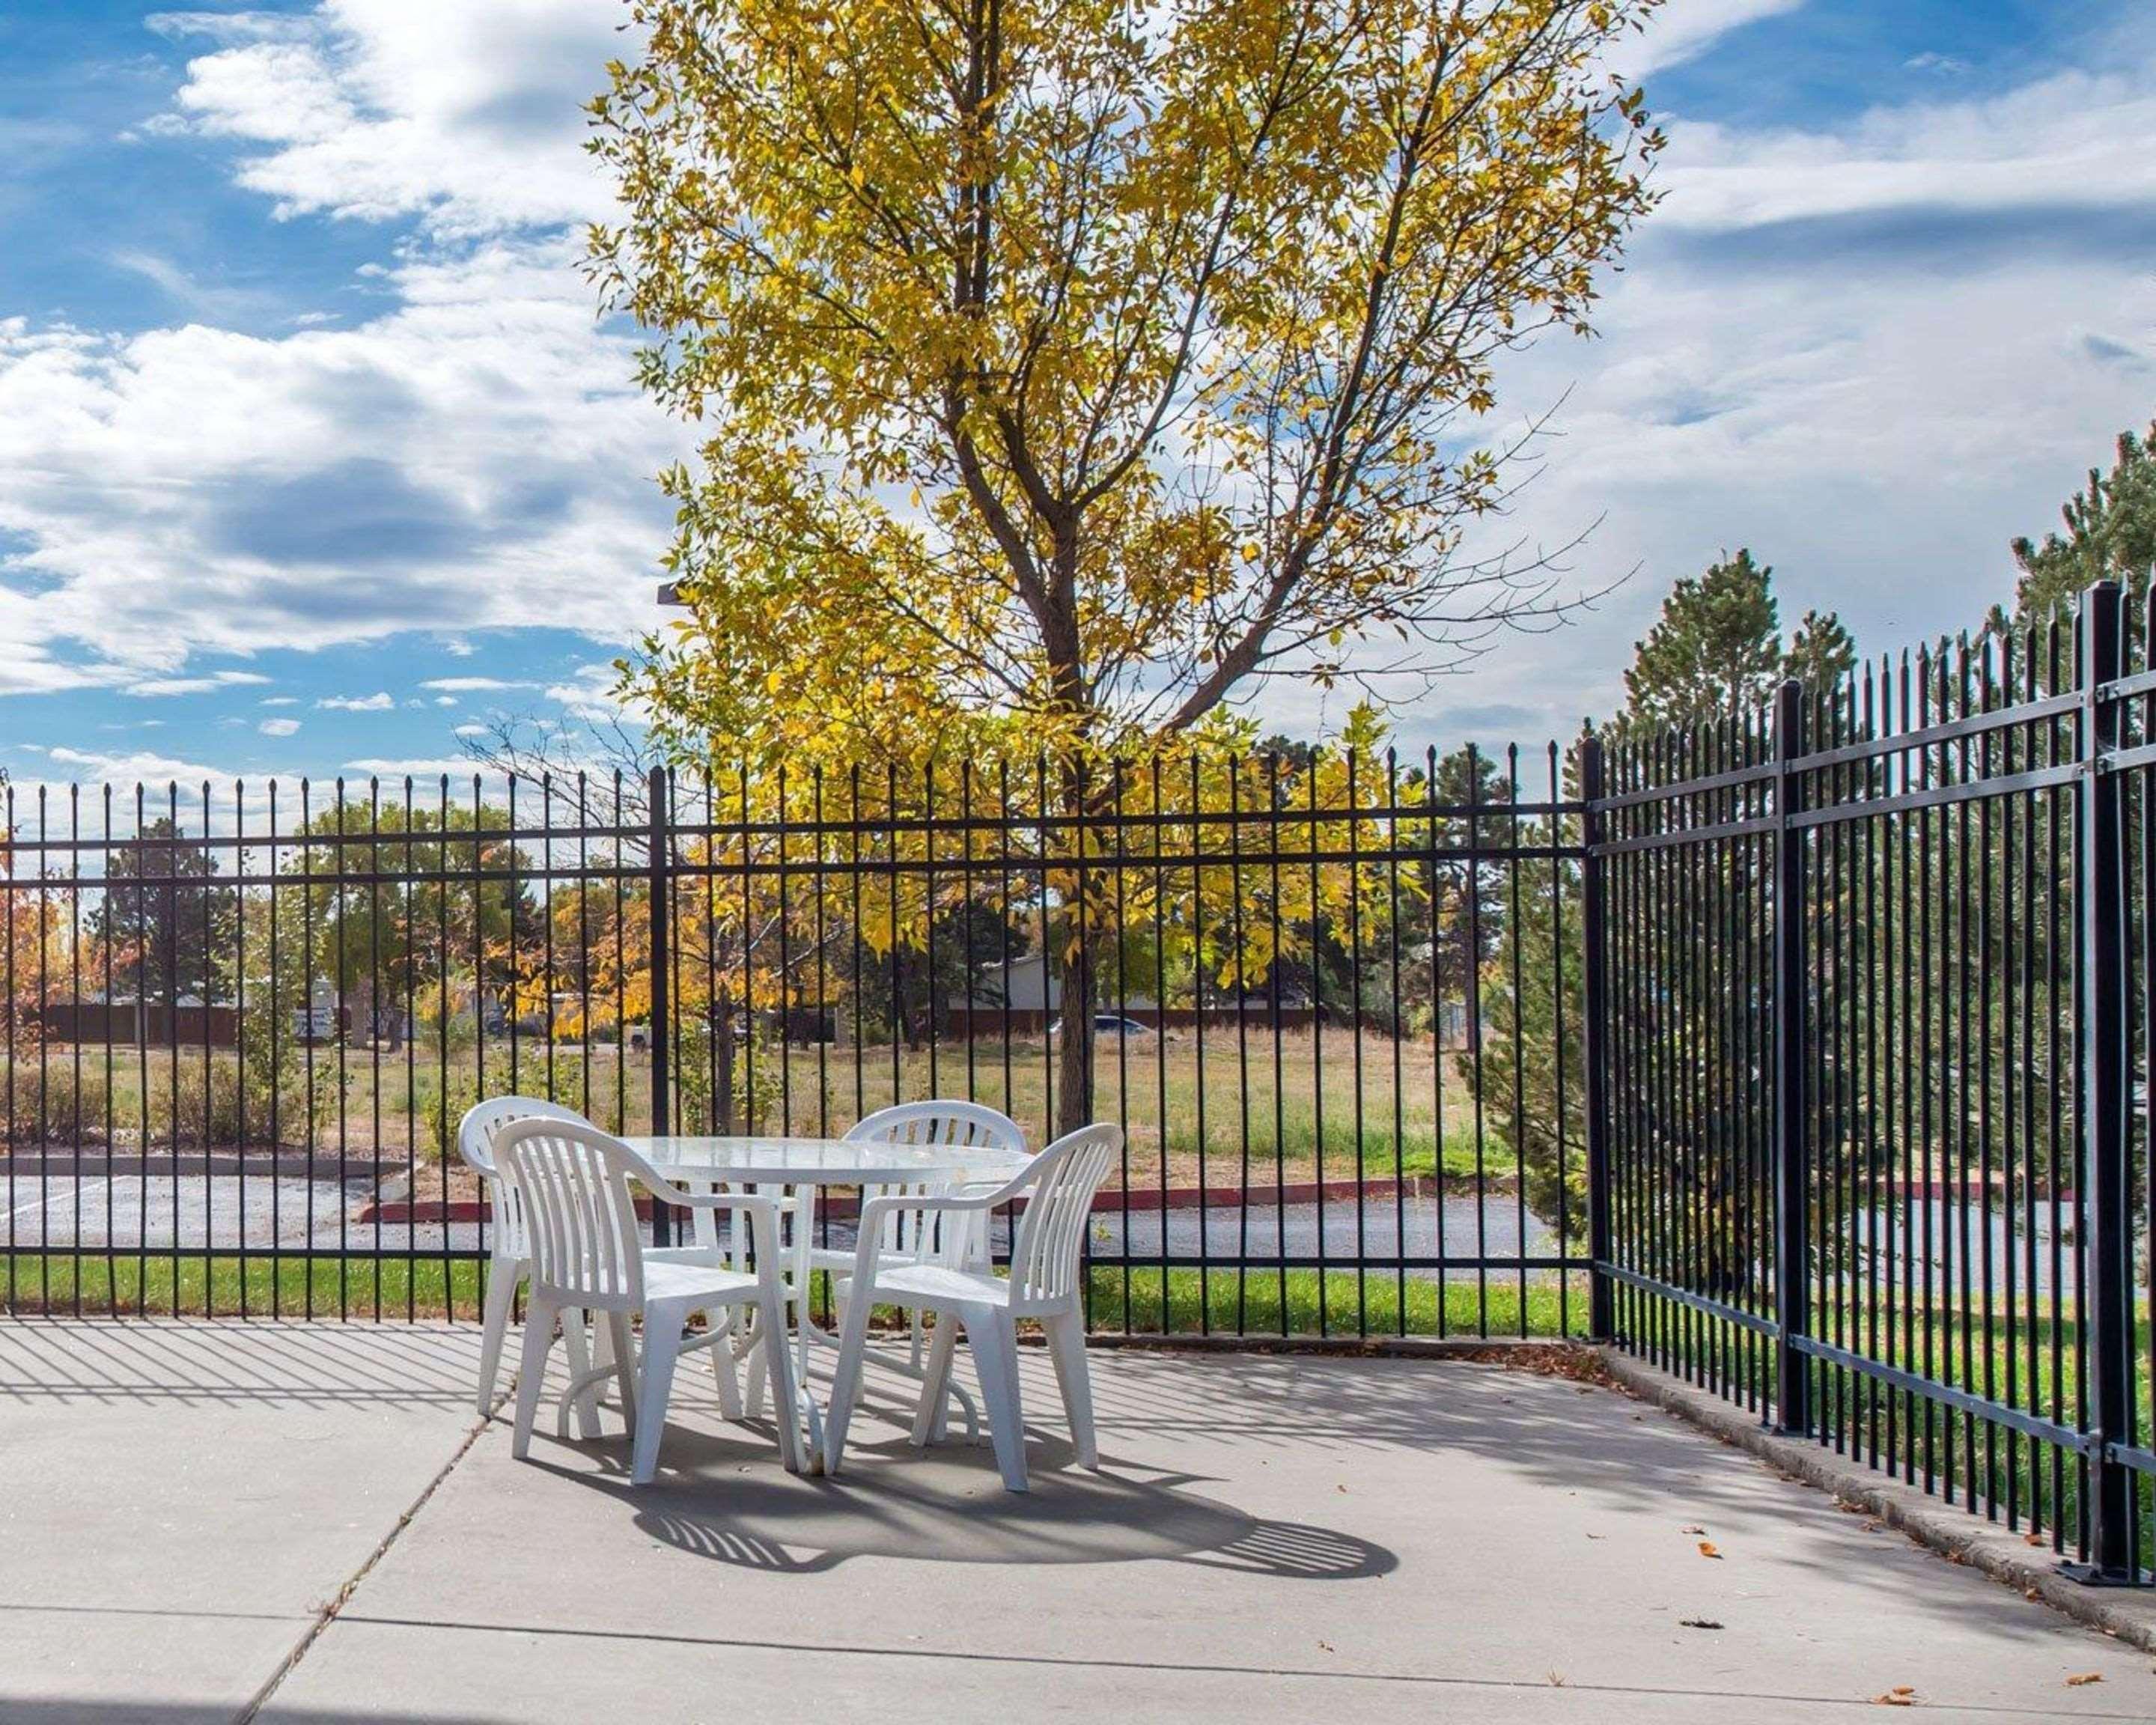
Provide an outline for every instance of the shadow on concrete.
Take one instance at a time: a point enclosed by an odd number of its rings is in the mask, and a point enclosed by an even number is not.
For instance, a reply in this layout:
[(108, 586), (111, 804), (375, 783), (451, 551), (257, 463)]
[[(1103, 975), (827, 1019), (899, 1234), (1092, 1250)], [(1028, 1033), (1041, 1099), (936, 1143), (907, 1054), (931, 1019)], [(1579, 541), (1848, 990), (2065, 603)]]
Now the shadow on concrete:
[[(1196, 1359), (1183, 1354), (1131, 1353), (1121, 1357), (1114, 1373), (1096, 1373), (1104, 1429), (1166, 1435), (1202, 1430), (1212, 1440), (1264, 1450), (1279, 1444), (1339, 1454), (1344, 1481), (1353, 1481), (1358, 1453), (1404, 1448), (1443, 1468), (1447, 1455), (1495, 1460), (1526, 1489), (1570, 1500), (1581, 1538), (1597, 1538), (1598, 1514), (1645, 1512), (1674, 1528), (1706, 1527), (1726, 1553), (1748, 1546), (1869, 1596), (1877, 1609), (1907, 1619), (1916, 1634), (1925, 1620), (1967, 1627), (1974, 1617), (1986, 1635), (2035, 1643), (2058, 1635), (2066, 1621), (1995, 1584), (1970, 1587), (1943, 1559), (1800, 1481), (1762, 1489), (1774, 1471), (1619, 1389), (1474, 1363), (1284, 1356)], [(1486, 1540), (1491, 1530), (1476, 1506), (1463, 1506), (1462, 1546)]]
[(0, 1323), (0, 1400), (29, 1402), (150, 1403), (261, 1408), (311, 1406), (443, 1407), (469, 1403), (477, 1378), (478, 1327), (263, 1320), (75, 1319), (26, 1318)]
[[(1068, 1440), (1029, 1434), (1028, 1493), (1004, 1491), (986, 1446), (957, 1442), (915, 1450), (901, 1435), (849, 1448), (845, 1472), (837, 1479), (789, 1476), (778, 1467), (761, 1429), (670, 1423), (659, 1480), (639, 1489), (626, 1482), (627, 1442), (617, 1435), (576, 1445), (574, 1460), (549, 1458), (536, 1444), (531, 1459), (540, 1466), (619, 1500), (640, 1532), (662, 1544), (737, 1568), (776, 1574), (816, 1574), (862, 1556), (969, 1564), (1062, 1565), (1175, 1560), (1232, 1574), (1289, 1579), (1344, 1581), (1389, 1574), (1400, 1562), (1390, 1549), (1321, 1525), (1255, 1517), (1192, 1489), (1206, 1480), (1105, 1460), (1099, 1471), (1078, 1467)], [(744, 1443), (758, 1447), (744, 1461)]]
[[(232, 1725), (233, 1712), (229, 1706), (113, 1699), (101, 1696), (23, 1697), (0, 1690), (0, 1718), (13, 1725), (79, 1725), (93, 1721), (103, 1725)], [(408, 1719), (411, 1715), (358, 1708), (279, 1706), (274, 1711), (280, 1725), (367, 1725), (387, 1718)], [(511, 1725), (516, 1715), (500, 1712), (456, 1711), (429, 1714), (430, 1725)]]

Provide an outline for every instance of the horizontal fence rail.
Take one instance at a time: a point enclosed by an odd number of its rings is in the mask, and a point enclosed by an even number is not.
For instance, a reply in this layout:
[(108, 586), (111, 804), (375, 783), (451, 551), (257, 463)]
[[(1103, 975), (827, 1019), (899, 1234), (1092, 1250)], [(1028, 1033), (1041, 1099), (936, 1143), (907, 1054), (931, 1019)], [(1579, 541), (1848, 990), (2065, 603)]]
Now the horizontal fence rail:
[[(1366, 752), (1166, 759), (1106, 768), (1073, 784), (1050, 770), (672, 773), (144, 788), (12, 788), (7, 810), (7, 1298), (13, 1310), (469, 1317), (480, 1302), (490, 1218), (453, 1143), (458, 1117), (480, 1097), (515, 1091), (569, 1103), (611, 1130), (837, 1134), (877, 1106), (929, 1096), (966, 1096), (1008, 1111), (1037, 1146), (1077, 1119), (1117, 1120), (1127, 1142), (1091, 1229), (1090, 1316), (1096, 1328), (1344, 1336), (1584, 1334), (1589, 1302), (1580, 943), (1584, 829), (1558, 750), (1399, 759)], [(850, 1204), (819, 1217), (826, 1240), (850, 1239)]]

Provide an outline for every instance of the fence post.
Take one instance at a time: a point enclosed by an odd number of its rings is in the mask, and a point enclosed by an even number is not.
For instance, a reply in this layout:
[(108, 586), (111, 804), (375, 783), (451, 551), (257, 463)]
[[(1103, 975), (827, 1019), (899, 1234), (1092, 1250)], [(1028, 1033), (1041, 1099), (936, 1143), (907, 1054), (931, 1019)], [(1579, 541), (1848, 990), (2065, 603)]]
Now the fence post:
[[(651, 1130), (655, 1136), (672, 1131), (670, 1072), (670, 840), (667, 772), (663, 764), (654, 764), (648, 776), (648, 873), (649, 942), (649, 1042)], [(654, 1201), (653, 1234), (654, 1245), (669, 1245), (672, 1225), (667, 1205)]]
[(1801, 804), (1800, 779), (1792, 765), (1804, 752), (1803, 686), (1794, 680), (1784, 681), (1777, 692), (1774, 721), (1774, 1064), (1773, 1150), (1775, 1177), (1776, 1427), (1784, 1433), (1808, 1434), (1811, 1425), (1810, 1361), (1797, 1344), (1808, 1331), (1810, 1271), (1808, 1226), (1811, 1173), (1805, 1065), (1808, 1025), (1808, 966), (1804, 937), (1804, 830), (1792, 822)]
[(1599, 736), (1584, 737), (1578, 752), (1580, 793), (1583, 804), (1583, 1033), (1586, 1097), (1585, 1144), (1590, 1271), (1589, 1331), (1592, 1341), (1610, 1341), (1614, 1336), (1614, 1289), (1609, 1271), (1612, 1254), (1608, 1080), (1609, 1038), (1605, 942), (1606, 886), (1603, 855), (1604, 817), (1599, 804), (1604, 793), (1604, 747)]
[(2132, 1222), (2128, 1163), (2130, 1079), (2128, 1061), (2127, 902), (2123, 850), (2122, 778), (2105, 770), (2106, 757), (2118, 745), (2122, 702), (2104, 697), (2104, 686), (2123, 674), (2123, 592), (2118, 584), (2104, 581), (2083, 594), (2077, 621), (2080, 770), (2074, 856), (2080, 929), (2076, 1009), (2081, 1027), (2082, 1137), (2076, 1183), (2088, 1240), (2088, 1353), (2084, 1365), (2093, 1424), (2087, 1530), (2090, 1561), (2065, 1566), (2076, 1579), (2093, 1585), (2133, 1585), (2133, 1494), (2130, 1473), (2113, 1455), (2112, 1446), (2130, 1442), (2136, 1346), (2131, 1286)]

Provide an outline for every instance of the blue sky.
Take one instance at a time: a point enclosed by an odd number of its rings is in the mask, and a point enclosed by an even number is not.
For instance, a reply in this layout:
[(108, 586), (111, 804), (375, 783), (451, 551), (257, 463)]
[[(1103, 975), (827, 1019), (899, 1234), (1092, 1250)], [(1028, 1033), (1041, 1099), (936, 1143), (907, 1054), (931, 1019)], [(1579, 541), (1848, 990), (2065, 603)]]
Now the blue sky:
[[(607, 209), (576, 111), (619, 47), (614, 0), (355, 0), (177, 12), (115, 3), (12, 3), (0, 13), (0, 761), (18, 780), (430, 772), (459, 762), (474, 730), (517, 717), (570, 733), (612, 717), (607, 665), (660, 617), (651, 598), (667, 521), (649, 476), (685, 439), (632, 389), (629, 332), (599, 323), (577, 266), (576, 226)], [(2010, 536), (2041, 530), (2118, 430), (2156, 415), (2156, 11), (2100, 0), (1676, 0), (1628, 57), (1671, 135), (1658, 210), (1609, 289), (1594, 343), (1545, 343), (1507, 367), (1494, 433), (1548, 413), (1538, 471), (1480, 550), (1564, 547), (1568, 582), (1614, 592), (1556, 634), (1508, 639), (1396, 717), (1414, 741), (1542, 737), (1614, 705), (1630, 646), (1672, 580), (1742, 542), (1776, 566), (1789, 609), (1837, 605), (1871, 649), (1966, 625), (2010, 590)], [(1328, 724), (1341, 698), (1271, 692), (1268, 721), (1305, 732)]]

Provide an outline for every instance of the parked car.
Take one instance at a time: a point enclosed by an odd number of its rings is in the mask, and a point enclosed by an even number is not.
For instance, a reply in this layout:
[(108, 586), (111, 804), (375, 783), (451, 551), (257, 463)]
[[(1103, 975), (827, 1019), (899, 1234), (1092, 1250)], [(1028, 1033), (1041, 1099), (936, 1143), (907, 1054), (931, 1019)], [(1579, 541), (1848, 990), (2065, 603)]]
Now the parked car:
[[(1157, 1035), (1154, 1027), (1119, 1014), (1110, 1012), (1096, 1014), (1093, 1021), (1096, 1038), (1128, 1040), (1148, 1039)], [(1051, 1039), (1060, 1034), (1063, 1028), (1063, 1020), (1059, 1017), (1049, 1024), (1047, 1033)]]

